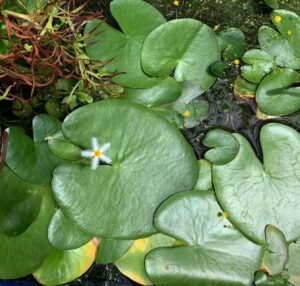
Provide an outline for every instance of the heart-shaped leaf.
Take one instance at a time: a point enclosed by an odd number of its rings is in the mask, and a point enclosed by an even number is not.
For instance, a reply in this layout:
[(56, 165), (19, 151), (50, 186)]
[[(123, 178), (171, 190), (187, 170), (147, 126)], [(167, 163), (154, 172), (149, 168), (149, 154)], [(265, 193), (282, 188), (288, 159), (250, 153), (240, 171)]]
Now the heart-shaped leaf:
[(46, 193), (50, 190), (44, 190), (43, 195), (43, 200), (40, 212), (36, 220), (28, 227), (26, 231), (19, 235), (13, 237), (0, 234), (0, 279), (16, 279), (30, 274), (37, 269), (53, 249), (52, 248), (48, 241), (47, 234), (47, 230), (48, 224), (54, 212), (54, 206), (50, 196)]
[(39, 213), (42, 199), (43, 188), (29, 184), (23, 181), (18, 177), (8, 168), (5, 165), (0, 174), (0, 198), (1, 196), (0, 205), (0, 233), (8, 235), (19, 235), (25, 231), (36, 218)]
[(142, 51), (142, 65), (145, 72), (151, 76), (166, 76), (170, 74), (174, 71), (174, 78), (178, 81), (189, 81), (196, 82), (200, 85), (203, 92), (209, 89), (215, 81), (215, 77), (209, 73), (209, 66), (220, 59), (220, 53), (217, 39), (212, 29), (206, 25), (194, 19), (180, 19), (168, 22), (160, 26), (150, 33), (144, 43)]
[(34, 118), (32, 128), (34, 141), (20, 129), (16, 127), (12, 127), (7, 129), (9, 135), (8, 150), (7, 148), (6, 162), (9, 168), (18, 176), (29, 183), (36, 184), (46, 184), (50, 183), (53, 169), (58, 165), (62, 163), (62, 160), (55, 156), (49, 149), (46, 141), (48, 136), (52, 135), (61, 129), (61, 123), (56, 119), (47, 115), (39, 115)]
[(276, 64), (274, 61), (273, 57), (267, 53), (261, 50), (257, 49), (253, 49), (248, 51), (243, 55), (242, 60), (249, 65), (241, 67), (241, 72), (243, 77), (247, 80), (254, 83), (260, 83), (264, 76), (269, 73), (276, 68)]
[(300, 75), (296, 71), (289, 69), (283, 69), (277, 68), (270, 74), (265, 77), (259, 86), (256, 93), (256, 101), (260, 109), (264, 112), (270, 115), (283, 115), (292, 113), (296, 111), (300, 108), (300, 87), (292, 87), (290, 86), (300, 81)]
[(155, 216), (154, 222), (157, 229), (166, 234), (186, 242), (189, 246), (184, 246), (169, 248), (161, 248), (155, 249), (146, 256), (146, 270), (151, 280), (155, 285), (176, 286), (200, 285), (213, 286), (250, 285), (254, 278), (254, 273), (259, 267), (259, 263), (262, 253), (262, 248), (245, 238), (239, 231), (235, 229), (227, 219), (227, 215), (222, 211), (217, 202), (213, 192), (202, 192), (194, 191), (174, 195), (160, 206)]
[(265, 272), (272, 276), (279, 275), (283, 270), (288, 258), (288, 249), (286, 240), (284, 234), (274, 226), (270, 225), (266, 227), (266, 235), (267, 247), (264, 253), (264, 256), (261, 265), (261, 269)]
[[(52, 185), (55, 198), (64, 215), (83, 230), (87, 232), (103, 238), (128, 239), (144, 237), (155, 232), (153, 225), (153, 215), (158, 205), (169, 196), (175, 193), (192, 189), (196, 183), (198, 175), (197, 161), (191, 147), (187, 143), (177, 128), (148, 108), (122, 100), (106, 100), (98, 103), (94, 103), (76, 110), (67, 117), (63, 123), (62, 130), (65, 137), (74, 144), (85, 149), (91, 149), (90, 142), (93, 137), (97, 138), (100, 145), (109, 142), (111, 146), (105, 155), (111, 159), (111, 165), (99, 165), (96, 171), (83, 164), (70, 164), (62, 165), (55, 169)], [(172, 148), (169, 147), (172, 141)]]
[(130, 249), (115, 263), (118, 268), (121, 272), (132, 280), (142, 285), (153, 285), (152, 281), (149, 278), (146, 272), (145, 265), (145, 258), (148, 253), (152, 250), (156, 248), (163, 247), (167, 247), (176, 245), (178, 243), (175, 239), (162, 234), (155, 234), (155, 235), (145, 238), (134, 241), (134, 242)]
[[(258, 243), (265, 244), (265, 229), (267, 225), (272, 224), (282, 231), (289, 242), (300, 237), (300, 222), (299, 218), (300, 206), (299, 196), (300, 184), (300, 136), (298, 132), (287, 126), (275, 123), (270, 123), (262, 127), (260, 134), (260, 139), (264, 160), (263, 164), (260, 162), (248, 141), (241, 135), (235, 133), (231, 135), (238, 142), (239, 150), (235, 157), (230, 156), (220, 164), (217, 156), (208, 158), (213, 164), (212, 171), (214, 188), (221, 206), (230, 213), (229, 219), (235, 225), (244, 233)], [(215, 137), (215, 147), (223, 137), (222, 132), (219, 137)], [(225, 154), (220, 154), (220, 158), (224, 159)], [(233, 144), (228, 140), (228, 145)], [(236, 143), (232, 146), (236, 149)], [(209, 145), (213, 147), (213, 142)]]
[(127, 252), (130, 247), (132, 246), (133, 242), (132, 240), (119, 240), (101, 239), (97, 254), (96, 261), (102, 264), (114, 263)]
[(33, 273), (34, 276), (39, 283), (43, 285), (58, 285), (70, 282), (84, 274), (91, 266), (95, 259), (97, 248), (97, 242), (91, 241), (78, 249), (68, 250), (63, 251), (55, 250), (46, 258), (40, 268)]
[(74, 249), (78, 248), (82, 246), (92, 239), (92, 236), (82, 231), (77, 227), (70, 222), (63, 214), (60, 210), (57, 210), (50, 222), (48, 229), (48, 237), (49, 241), (56, 249), (63, 250), (67, 250)]
[(173, 78), (168, 78), (163, 80), (156, 85), (150, 88), (146, 89), (128, 89), (124, 96), (122, 98), (130, 101), (135, 102), (146, 105), (152, 105), (156, 106), (170, 103), (178, 99), (181, 94), (182, 89), (180, 84), (176, 82)]
[(164, 18), (154, 7), (142, 0), (113, 0), (110, 6), (111, 12), (121, 28), (122, 32), (115, 29), (104, 22), (97, 20), (90, 21), (86, 26), (85, 31), (85, 35), (89, 34), (93, 35), (89, 41), (86, 48), (88, 56), (92, 59), (99, 60), (103, 62), (112, 61), (104, 67), (112, 72), (122, 73), (113, 77), (113, 81), (127, 87), (138, 88), (147, 88), (160, 83), (159, 79), (149, 77), (143, 72), (140, 61), (142, 46), (145, 39), (151, 31), (165, 22)]
[(218, 40), (223, 59), (228, 60), (233, 60), (239, 58), (245, 53), (246, 45), (245, 36), (243, 32), (236, 28), (228, 28), (230, 29), (222, 30), (218, 35)]
[(276, 31), (271, 28), (266, 26), (262, 26), (259, 30), (259, 36), (258, 36), (261, 49), (263, 50), (275, 58), (275, 61), (279, 66), (294, 69), (300, 69), (300, 17), (296, 14), (290, 11), (284, 10), (276, 10), (271, 13), (271, 18), (274, 25), (275, 25), (279, 32)]

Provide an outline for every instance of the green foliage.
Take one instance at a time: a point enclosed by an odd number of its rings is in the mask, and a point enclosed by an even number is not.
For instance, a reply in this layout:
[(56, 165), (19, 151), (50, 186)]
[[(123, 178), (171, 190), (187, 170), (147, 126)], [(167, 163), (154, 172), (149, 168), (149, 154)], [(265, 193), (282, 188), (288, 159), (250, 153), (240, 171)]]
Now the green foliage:
[(278, 0), (264, 0), (267, 5), (273, 9), (278, 9), (279, 7), (279, 5)]
[[(254, 241), (261, 244), (265, 244), (265, 229), (267, 225), (272, 224), (282, 231), (288, 241), (292, 241), (300, 237), (299, 226), (299, 221), (296, 214), (300, 211), (299, 207), (298, 196), (298, 190), (300, 186), (299, 173), (299, 162), (297, 159), (300, 153), (300, 136), (298, 132), (291, 128), (281, 124), (273, 123), (262, 126), (260, 134), (260, 139), (263, 155), (264, 163), (260, 162), (248, 141), (242, 136), (235, 133), (231, 135), (235, 140), (227, 141), (228, 149), (234, 142), (234, 148), (238, 142), (238, 152), (235, 156), (231, 156), (225, 161), (220, 164), (213, 158), (213, 162), (212, 172), (215, 191), (222, 208), (229, 212), (229, 218), (232, 223), (237, 226), (240, 230)], [(223, 139), (223, 134), (220, 132), (220, 136), (216, 136), (209, 146), (216, 146), (219, 140)], [(289, 208), (285, 207), (289, 204)]]

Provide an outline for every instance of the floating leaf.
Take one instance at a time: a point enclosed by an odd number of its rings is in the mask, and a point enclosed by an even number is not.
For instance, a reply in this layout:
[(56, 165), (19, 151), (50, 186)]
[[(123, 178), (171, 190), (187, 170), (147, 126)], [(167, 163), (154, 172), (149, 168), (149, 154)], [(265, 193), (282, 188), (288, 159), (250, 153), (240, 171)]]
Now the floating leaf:
[(283, 273), (283, 277), (293, 285), (298, 286), (300, 285), (300, 242), (299, 240), (295, 242), (292, 242), (289, 246), (289, 259), (286, 265), (286, 269)]
[[(158, 205), (169, 196), (175, 193), (192, 189), (196, 183), (198, 175), (197, 161), (191, 147), (187, 143), (177, 128), (151, 110), (140, 105), (121, 100), (107, 100), (96, 103), (90, 104), (75, 111), (68, 116), (63, 123), (62, 130), (65, 137), (74, 144), (84, 149), (90, 149), (91, 139), (96, 136), (100, 145), (109, 141), (111, 146), (106, 155), (112, 160), (111, 165), (99, 165), (96, 171), (83, 164), (68, 164), (62, 165), (55, 169), (52, 186), (55, 198), (64, 215), (83, 230), (87, 232), (103, 238), (126, 239), (139, 238), (155, 233), (153, 226), (153, 215)], [(172, 142), (172, 147), (170, 150), (170, 142)]]
[(223, 59), (228, 60), (233, 60), (239, 58), (245, 53), (246, 45), (245, 36), (243, 32), (236, 28), (228, 28), (230, 29), (222, 30), (218, 35), (218, 40)]
[(211, 190), (212, 188), (212, 179), (211, 168), (211, 164), (209, 161), (205, 160), (200, 160), (198, 161), (199, 169), (199, 174), (198, 181), (194, 189), (197, 190)]
[(158, 248), (149, 253), (146, 258), (146, 270), (151, 280), (155, 285), (176, 286), (200, 285), (217, 286), (250, 285), (254, 278), (254, 273), (259, 267), (259, 263), (262, 253), (262, 249), (247, 239), (237, 230), (230, 224), (217, 202), (213, 192), (198, 192), (194, 191), (174, 195), (160, 206), (155, 216), (154, 222), (157, 229), (161, 232), (186, 242), (189, 246), (184, 246), (168, 248)]
[(146, 272), (145, 265), (145, 258), (148, 253), (153, 249), (161, 247), (173, 246), (179, 243), (175, 239), (162, 234), (156, 234), (150, 237), (141, 239), (135, 241), (129, 250), (115, 263), (118, 268), (121, 272), (132, 280), (142, 285), (153, 285)]
[(272, 73), (265, 77), (259, 86), (256, 93), (256, 101), (260, 109), (265, 113), (278, 116), (292, 113), (296, 111), (300, 108), (300, 87), (292, 87), (290, 86), (300, 81), (300, 75), (296, 71), (289, 69), (282, 69), (278, 68), (272, 72)]
[(53, 154), (57, 155), (56, 156), (65, 160), (70, 160), (72, 161), (81, 159), (81, 153), (82, 149), (76, 146), (66, 139), (61, 131), (59, 131), (52, 136), (48, 138), (48, 144), (49, 148)]
[(142, 65), (144, 70), (148, 75), (155, 76), (166, 76), (170, 74), (174, 71), (174, 78), (178, 81), (189, 81), (196, 82), (200, 85), (203, 92), (209, 89), (215, 81), (215, 77), (209, 73), (209, 66), (220, 59), (220, 54), (217, 39), (212, 29), (206, 25), (194, 19), (181, 19), (170, 21), (160, 26), (150, 33), (144, 43), (142, 53)]
[(278, 9), (279, 7), (278, 0), (264, 0), (267, 5), (271, 8), (274, 9)]
[(242, 78), (243, 77), (238, 76), (234, 83), (234, 95), (238, 98), (254, 98), (257, 88), (258, 85), (247, 81)]
[(90, 40), (90, 44), (86, 47), (87, 53), (90, 58), (106, 62), (112, 60), (105, 67), (108, 71), (122, 73), (113, 77), (113, 81), (127, 87), (138, 88), (147, 88), (160, 83), (160, 79), (150, 78), (143, 72), (140, 61), (142, 46), (145, 39), (151, 31), (165, 22), (164, 17), (153, 7), (144, 1), (138, 0), (115, 0), (111, 2), (110, 8), (112, 14), (122, 29), (122, 33), (104, 22), (99, 20), (94, 20), (87, 23), (85, 30), (85, 35), (89, 34), (94, 35)]
[(255, 285), (258, 286), (290, 286), (290, 284), (280, 276), (277, 276), (273, 277), (269, 276), (263, 272), (261, 271), (260, 271), (255, 274)]
[(101, 239), (97, 254), (96, 261), (102, 264), (114, 263), (121, 257), (126, 253), (133, 243), (133, 241), (131, 240), (119, 240)]
[(243, 78), (251, 82), (256, 83), (260, 83), (264, 76), (269, 73), (276, 68), (276, 64), (274, 61), (273, 57), (267, 53), (261, 50), (257, 49), (253, 49), (246, 52), (243, 57), (242, 60), (249, 65), (241, 67), (241, 71)]
[(92, 239), (92, 236), (82, 231), (77, 227), (70, 222), (63, 214), (59, 209), (54, 215), (51, 220), (48, 229), (48, 237), (49, 241), (56, 249), (63, 250), (67, 250), (74, 249), (78, 248), (82, 246)]
[(0, 233), (3, 233), (7, 235), (18, 235), (24, 232), (36, 218), (40, 210), (43, 189), (38, 186), (31, 185), (23, 181), (5, 166), (4, 167), (0, 174), (0, 198), (1, 196), (0, 205)]
[[(238, 152), (233, 158), (229, 152), (228, 160), (224, 160), (225, 154), (220, 153), (223, 162), (221, 165), (218, 156), (205, 157), (213, 163), (212, 171), (214, 188), (221, 206), (230, 213), (229, 219), (235, 225), (245, 234), (258, 243), (265, 244), (265, 227), (270, 224), (274, 225), (284, 233), (287, 241), (292, 241), (300, 237), (300, 223), (299, 219), (300, 205), (299, 197), (300, 183), (300, 136), (298, 132), (287, 126), (275, 123), (270, 123), (262, 127), (260, 134), (260, 140), (263, 154), (264, 164), (260, 162), (248, 141), (242, 136), (236, 133), (230, 134), (235, 140), (227, 141), (228, 148), (236, 148), (236, 141), (239, 147)], [(223, 140), (224, 135), (220, 132), (220, 136), (216, 136), (214, 140), (210, 142), (209, 146), (218, 145), (219, 140)]]
[(0, 279), (16, 279), (30, 274), (37, 269), (52, 250), (51, 246), (48, 241), (47, 234), (47, 229), (50, 219), (54, 212), (54, 206), (50, 197), (47, 193), (48, 190), (44, 190), (43, 195), (43, 200), (40, 212), (36, 220), (28, 227), (26, 231), (19, 235), (13, 237), (0, 234)]
[(276, 31), (271, 28), (266, 26), (262, 26), (259, 30), (259, 34), (258, 36), (261, 49), (263, 50), (275, 58), (275, 61), (279, 66), (294, 69), (300, 69), (300, 17), (296, 14), (290, 11), (284, 10), (276, 10), (271, 13), (271, 18), (274, 25), (275, 25), (279, 32)]
[(265, 272), (272, 276), (279, 275), (283, 270), (288, 258), (288, 249), (286, 240), (284, 234), (274, 226), (270, 225), (266, 227), (266, 235), (267, 247), (264, 253), (263, 259), (261, 265), (261, 269)]
[(46, 141), (47, 137), (53, 134), (59, 130), (61, 125), (58, 120), (48, 115), (38, 115), (33, 120), (33, 127), (32, 125), (34, 141), (20, 129), (16, 127), (11, 127), (7, 129), (9, 135), (8, 150), (7, 148), (6, 162), (8, 166), (14, 173), (27, 182), (34, 184), (46, 184), (50, 183), (53, 169), (63, 161), (52, 154), (49, 149)]
[(210, 70), (212, 74), (222, 79), (227, 77), (227, 73), (226, 72), (229, 67), (228, 63), (224, 61), (217, 61), (210, 66)]
[(67, 283), (79, 277), (85, 273), (89, 269), (93, 263), (96, 255), (97, 245), (94, 241), (90, 241), (90, 242), (79, 248), (71, 250), (67, 250), (63, 251), (55, 250), (46, 258), (40, 268), (33, 273), (34, 277), (40, 284), (45, 285), (58, 285), (62, 284)]
[(178, 99), (181, 94), (182, 89), (180, 84), (176, 82), (173, 78), (168, 78), (163, 80), (158, 84), (150, 88), (146, 89), (128, 89), (124, 96), (122, 98), (130, 101), (135, 102), (146, 105), (161, 105), (170, 103)]

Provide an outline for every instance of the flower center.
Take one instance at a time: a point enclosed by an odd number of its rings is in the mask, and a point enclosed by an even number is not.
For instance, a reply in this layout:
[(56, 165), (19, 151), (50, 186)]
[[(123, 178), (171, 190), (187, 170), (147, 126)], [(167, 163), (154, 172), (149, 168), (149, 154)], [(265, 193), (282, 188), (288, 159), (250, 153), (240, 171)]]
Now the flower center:
[(101, 150), (97, 149), (95, 150), (94, 151), (94, 157), (99, 158), (103, 155), (102, 154)]

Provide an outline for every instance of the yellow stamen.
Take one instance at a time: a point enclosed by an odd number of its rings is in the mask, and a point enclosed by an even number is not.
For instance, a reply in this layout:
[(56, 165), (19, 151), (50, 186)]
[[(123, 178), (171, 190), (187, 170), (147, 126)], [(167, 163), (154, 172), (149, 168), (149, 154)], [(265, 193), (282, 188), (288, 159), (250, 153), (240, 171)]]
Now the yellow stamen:
[(191, 114), (190, 111), (186, 110), (188, 111), (185, 111), (183, 115), (186, 117), (190, 117)]
[(222, 215), (224, 219), (225, 218), (228, 218), (229, 216), (229, 212), (228, 211), (224, 211)]
[(289, 37), (290, 36), (294, 35), (293, 34), (293, 33), (290, 29), (288, 32)]
[(97, 149), (95, 150), (94, 151), (94, 157), (99, 158), (103, 155), (102, 154), (101, 150)]
[(176, 0), (172, 3), (176, 6), (179, 6), (179, 2), (180, 1)]
[(274, 18), (276, 23), (278, 24), (282, 21), (282, 17), (278, 15), (276, 15), (275, 18)]
[(240, 64), (240, 60), (239, 59), (235, 59), (234, 62), (235, 65), (239, 65)]

